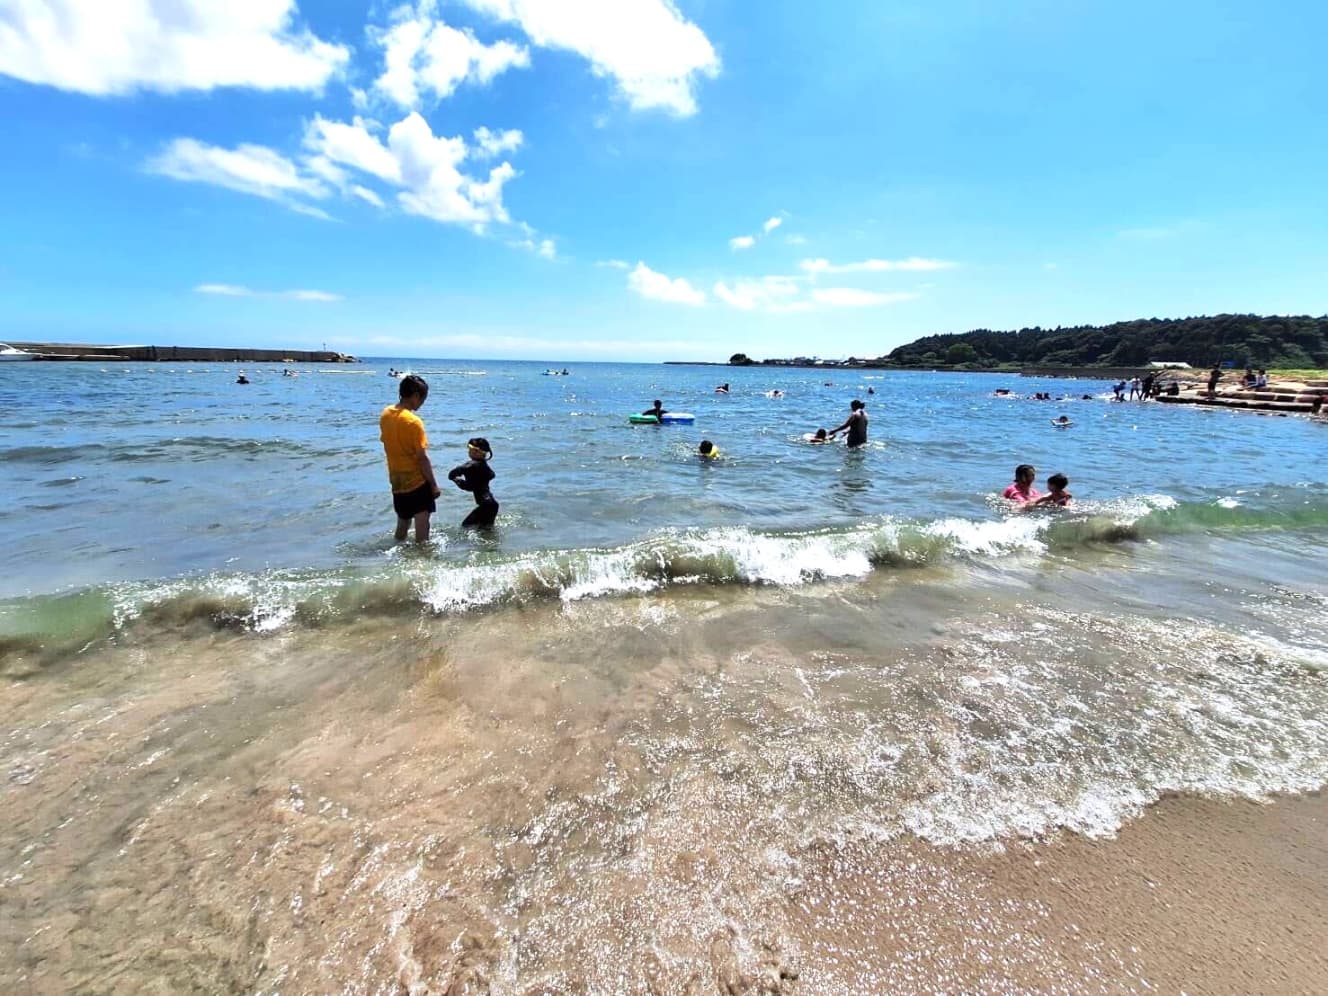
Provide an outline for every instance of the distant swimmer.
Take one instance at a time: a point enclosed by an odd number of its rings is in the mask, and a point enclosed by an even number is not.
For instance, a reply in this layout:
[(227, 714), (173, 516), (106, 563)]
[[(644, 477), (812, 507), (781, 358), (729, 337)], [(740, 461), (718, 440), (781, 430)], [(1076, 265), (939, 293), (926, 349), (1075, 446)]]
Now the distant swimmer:
[(1042, 497), (1041, 493), (1033, 486), (1036, 478), (1036, 470), (1033, 465), (1022, 464), (1015, 467), (1014, 482), (1007, 487), (1003, 493), (1002, 498), (1022, 504), (1030, 503)]
[(1068, 491), (1068, 477), (1061, 472), (1050, 476), (1047, 480), (1049, 490), (1048, 494), (1041, 496), (1032, 503), (1036, 506), (1045, 507), (1064, 507), (1071, 504), (1073, 497)]
[(727, 382), (716, 387), (714, 393), (722, 394), (726, 394), (730, 393), (730, 386)]
[(658, 420), (662, 420), (662, 417), (666, 414), (666, 410), (662, 407), (662, 403), (660, 399), (653, 400), (653, 407), (640, 413), (645, 416), (654, 416)]
[(484, 437), (474, 437), (467, 442), (469, 461), (452, 469), (447, 476), (459, 489), (473, 493), (477, 507), (461, 522), (463, 527), (489, 528), (493, 525), (500, 507), (492, 495), (489, 486), (495, 475), (489, 464), (492, 457), (492, 449)]
[(243, 374), (239, 374), (235, 383), (245, 385), (250, 384), (249, 379)]
[(867, 392), (868, 395), (873, 395), (876, 393), (873, 386), (869, 386)]
[(855, 447), (863, 445), (868, 441), (868, 418), (863, 401), (854, 398), (850, 406), (850, 414), (843, 424), (830, 432), (831, 437), (836, 436), (839, 432), (847, 430), (846, 444), (850, 447)]
[(765, 397), (773, 399), (781, 399), (785, 396), (783, 391), (779, 389), (772, 389), (772, 390), (765, 392)]
[(440, 493), (427, 451), (428, 442), (424, 424), (416, 413), (428, 397), (428, 384), (423, 378), (407, 374), (399, 382), (399, 402), (384, 408), (380, 416), (380, 439), (384, 448), (397, 522), (395, 538), (398, 542), (405, 540), (413, 522), (416, 542), (423, 543), (429, 539), (431, 514), (436, 511), (436, 499)]
[(704, 459), (717, 459), (720, 455), (720, 449), (714, 445), (712, 441), (706, 439), (701, 441), (698, 448), (698, 455)]
[(814, 444), (824, 444), (831, 441), (825, 428), (819, 428), (815, 433), (804, 436), (805, 441)]
[(1070, 418), (1066, 415), (1062, 415), (1051, 421), (1051, 425), (1058, 427), (1068, 427), (1073, 424)]

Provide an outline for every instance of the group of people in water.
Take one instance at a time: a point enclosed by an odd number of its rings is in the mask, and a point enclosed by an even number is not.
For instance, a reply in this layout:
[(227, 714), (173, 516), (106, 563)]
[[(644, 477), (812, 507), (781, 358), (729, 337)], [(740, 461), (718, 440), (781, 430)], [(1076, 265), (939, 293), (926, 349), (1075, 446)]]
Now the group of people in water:
[(1020, 464), (1015, 469), (1014, 480), (1004, 491), (1002, 497), (1023, 507), (1064, 507), (1071, 504), (1073, 497), (1067, 490), (1069, 482), (1068, 477), (1062, 473), (1051, 474), (1047, 479), (1048, 490), (1046, 494), (1039, 492), (1034, 485), (1036, 480), (1036, 468), (1028, 464)]
[[(428, 399), (429, 387), (424, 378), (413, 374), (400, 374), (397, 403), (386, 406), (380, 414), (380, 431), (397, 520), (395, 540), (406, 541), (413, 527), (415, 540), (421, 544), (429, 539), (431, 516), (436, 512), (441, 490), (428, 454), (427, 432), (418, 412)], [(461, 490), (471, 494), (476, 506), (460, 525), (464, 527), (491, 528), (501, 507), (489, 487), (496, 476), (490, 464), (494, 451), (485, 437), (473, 437), (467, 441), (467, 460), (451, 469), (445, 477)], [(1024, 507), (1063, 507), (1071, 503), (1067, 477), (1060, 473), (1049, 476), (1045, 496), (1034, 487), (1036, 469), (1023, 463), (1016, 468), (1014, 482), (1002, 493), (1004, 498)], [(847, 446), (854, 448), (867, 444), (869, 419), (864, 401), (853, 398), (846, 421), (832, 430), (822, 428), (805, 438), (814, 445), (828, 443), (844, 432)], [(716, 460), (721, 450), (711, 439), (702, 439), (697, 452), (702, 460)], [(642, 415), (653, 415), (661, 424), (667, 412), (659, 398)]]
[[(436, 511), (436, 499), (442, 494), (427, 451), (428, 443), (425, 425), (417, 413), (427, 399), (429, 389), (426, 381), (417, 375), (405, 374), (400, 377), (398, 402), (385, 407), (380, 416), (380, 440), (383, 444), (397, 521), (395, 540), (405, 541), (413, 525), (416, 542), (423, 543), (429, 539), (431, 515)], [(493, 525), (500, 507), (489, 487), (495, 475), (489, 464), (494, 453), (486, 438), (474, 437), (467, 441), (467, 460), (448, 472), (447, 479), (473, 496), (476, 508), (461, 522), (463, 527), (489, 528)]]

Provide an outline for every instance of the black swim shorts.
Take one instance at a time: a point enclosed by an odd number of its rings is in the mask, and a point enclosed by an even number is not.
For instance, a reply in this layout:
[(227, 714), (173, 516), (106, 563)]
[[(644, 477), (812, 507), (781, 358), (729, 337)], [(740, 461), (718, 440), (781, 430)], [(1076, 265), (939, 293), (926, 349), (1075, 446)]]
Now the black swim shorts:
[(412, 519), (417, 515), (423, 512), (436, 512), (436, 504), (432, 491), (431, 485), (426, 482), (418, 488), (409, 492), (399, 493), (393, 492), (393, 505), (399, 519)]

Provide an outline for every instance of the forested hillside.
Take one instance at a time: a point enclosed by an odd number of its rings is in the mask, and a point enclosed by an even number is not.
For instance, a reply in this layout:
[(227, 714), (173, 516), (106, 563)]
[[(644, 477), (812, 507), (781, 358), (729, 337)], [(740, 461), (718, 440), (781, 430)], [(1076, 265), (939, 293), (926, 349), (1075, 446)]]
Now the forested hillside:
[(1140, 366), (1152, 361), (1182, 361), (1198, 367), (1227, 362), (1240, 367), (1297, 368), (1328, 367), (1328, 317), (1225, 315), (1179, 319), (1139, 319), (1101, 327), (1029, 328), (1005, 332), (982, 329), (965, 333), (928, 336), (892, 350), (887, 360), (891, 365), (908, 366), (966, 365), (976, 367), (1013, 366)]

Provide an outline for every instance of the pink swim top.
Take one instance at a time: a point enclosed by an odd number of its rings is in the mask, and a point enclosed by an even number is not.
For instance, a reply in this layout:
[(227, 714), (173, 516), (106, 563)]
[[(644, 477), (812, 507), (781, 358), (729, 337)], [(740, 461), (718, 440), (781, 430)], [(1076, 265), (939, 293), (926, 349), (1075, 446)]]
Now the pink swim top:
[(1034, 487), (1030, 486), (1027, 491), (1022, 491), (1017, 483), (1013, 483), (1007, 487), (1003, 493), (1003, 498), (1023, 503), (1035, 500), (1042, 496)]

